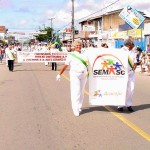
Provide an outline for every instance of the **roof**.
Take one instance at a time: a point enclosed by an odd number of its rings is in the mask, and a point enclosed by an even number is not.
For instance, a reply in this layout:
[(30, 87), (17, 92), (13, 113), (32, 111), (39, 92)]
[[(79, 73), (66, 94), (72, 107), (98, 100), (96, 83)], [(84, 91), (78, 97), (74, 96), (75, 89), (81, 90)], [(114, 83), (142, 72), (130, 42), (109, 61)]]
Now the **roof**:
[[(103, 13), (104, 14), (100, 14), (96, 16), (92, 17), (90, 17), (79, 22), (80, 23), (82, 23), (86, 21), (90, 21), (98, 19), (104, 16), (109, 15), (116, 13), (120, 13), (124, 8), (116, 10), (115, 10)], [(150, 17), (148, 15), (141, 11), (137, 11), (140, 12), (146, 19), (150, 19)]]

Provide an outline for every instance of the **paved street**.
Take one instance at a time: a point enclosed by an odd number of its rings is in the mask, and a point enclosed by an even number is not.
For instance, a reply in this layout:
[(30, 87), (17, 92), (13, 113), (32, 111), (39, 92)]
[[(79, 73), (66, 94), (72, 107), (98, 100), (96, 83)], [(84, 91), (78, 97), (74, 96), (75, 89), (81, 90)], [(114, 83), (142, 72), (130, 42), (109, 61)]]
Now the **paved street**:
[[(79, 117), (75, 117), (71, 109), (70, 94), (70, 85), (68, 79), (68, 71), (65, 72), (60, 82), (56, 82), (57, 71), (51, 71), (51, 67), (44, 66), (44, 63), (26, 64), (17, 64), (16, 62), (14, 72), (9, 72), (5, 64), (0, 64), (0, 150), (149, 150), (150, 148), (150, 76), (148, 76), (139, 72), (136, 72), (135, 92), (133, 106), (135, 112), (129, 113), (127, 110), (122, 113), (116, 113), (116, 107), (100, 107), (89, 106), (88, 101), (88, 83), (86, 87), (85, 99), (82, 113)], [(57, 69), (60, 69), (62, 65), (60, 63)]]

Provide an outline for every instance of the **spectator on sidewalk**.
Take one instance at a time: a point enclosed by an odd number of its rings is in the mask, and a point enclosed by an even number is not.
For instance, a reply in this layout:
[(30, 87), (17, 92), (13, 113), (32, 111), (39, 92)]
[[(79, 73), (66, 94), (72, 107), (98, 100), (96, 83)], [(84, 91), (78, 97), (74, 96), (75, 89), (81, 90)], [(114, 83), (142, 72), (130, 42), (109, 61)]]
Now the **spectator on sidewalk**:
[(140, 62), (141, 72), (145, 72), (145, 71), (146, 67), (145, 69), (146, 65), (146, 57), (145, 53), (142, 53), (140, 58)]
[(150, 75), (150, 52), (146, 54), (146, 63), (148, 75)]
[(3, 51), (1, 45), (0, 47), (0, 61), (2, 64), (3, 55)]
[(150, 53), (150, 44), (147, 44), (147, 48), (146, 52), (149, 53)]

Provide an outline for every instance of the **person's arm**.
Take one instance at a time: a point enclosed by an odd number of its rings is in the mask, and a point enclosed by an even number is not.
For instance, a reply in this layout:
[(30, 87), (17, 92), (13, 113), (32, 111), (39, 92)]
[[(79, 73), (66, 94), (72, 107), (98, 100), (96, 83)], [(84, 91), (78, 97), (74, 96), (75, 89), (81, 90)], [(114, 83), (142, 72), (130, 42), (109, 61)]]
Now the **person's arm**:
[(65, 71), (68, 66), (68, 65), (65, 64), (61, 69), (59, 72), (59, 76), (60, 75)]
[(137, 54), (135, 52), (134, 57), (134, 62), (132, 70), (135, 71), (135, 70), (137, 66), (137, 59), (136, 58)]
[(65, 64), (61, 69), (56, 77), (56, 80), (59, 81), (60, 81), (61, 75), (66, 69), (66, 68), (69, 66)]
[(133, 66), (133, 70), (134, 72), (137, 66), (137, 64), (135, 62)]

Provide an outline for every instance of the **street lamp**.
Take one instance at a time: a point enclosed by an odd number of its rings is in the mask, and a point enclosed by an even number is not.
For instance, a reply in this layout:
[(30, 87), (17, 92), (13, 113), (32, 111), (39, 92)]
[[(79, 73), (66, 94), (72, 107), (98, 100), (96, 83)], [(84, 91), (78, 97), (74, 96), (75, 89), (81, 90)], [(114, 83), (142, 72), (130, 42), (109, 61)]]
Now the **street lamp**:
[(52, 17), (53, 18), (47, 19), (51, 21), (51, 38), (53, 35), (52, 23), (53, 19), (56, 19)]

